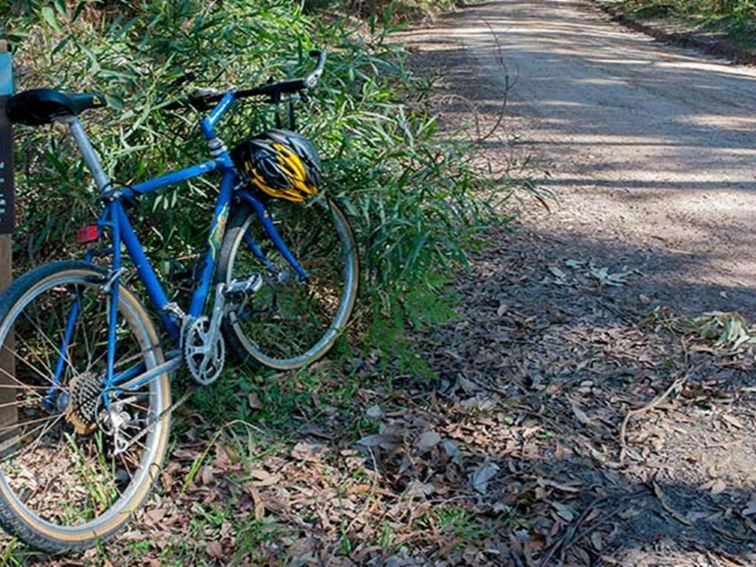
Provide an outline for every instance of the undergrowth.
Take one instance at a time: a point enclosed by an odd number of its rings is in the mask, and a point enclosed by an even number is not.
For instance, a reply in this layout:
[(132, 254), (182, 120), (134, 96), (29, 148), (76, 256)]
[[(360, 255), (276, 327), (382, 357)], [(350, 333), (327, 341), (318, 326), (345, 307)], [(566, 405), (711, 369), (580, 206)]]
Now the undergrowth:
[(378, 16), (385, 19), (387, 15), (392, 22), (412, 20), (433, 15), (450, 9), (458, 5), (464, 5), (464, 0), (304, 0), (305, 9), (311, 11), (327, 9), (334, 9), (368, 18), (372, 18)]
[[(368, 24), (304, 10), (302, 4), (281, 0), (231, 0), (221, 4), (196, 0), (149, 0), (138, 4), (122, 2), (7, 0), (0, 5), (7, 18), (2, 36), (9, 39), (15, 53), (18, 90), (42, 86), (75, 91), (100, 91), (108, 98), (108, 110), (86, 113), (84, 123), (113, 179), (124, 186), (206, 159), (206, 147), (196, 127), (198, 116), (189, 111), (166, 111), (164, 105), (194, 88), (248, 86), (268, 79), (302, 75), (312, 64), (305, 54), (314, 47), (329, 49), (329, 60), (321, 84), (298, 109), (299, 129), (316, 141), (325, 160), (325, 191), (345, 205), (359, 241), (364, 276), (358, 324), (364, 347), (382, 352), (388, 365), (398, 363), (403, 370), (428, 374), (427, 369), (400, 337), (409, 326), (439, 323), (453, 315), (448, 301), (441, 298), (443, 286), (465, 262), (466, 254), (482, 228), (498, 219), (490, 183), (473, 164), (477, 153), (469, 143), (436, 139), (436, 119), (424, 104), (431, 84), (409, 71), (404, 50), (391, 39), (396, 6), (382, 2), (349, 4), (373, 16)], [(14, 261), (18, 272), (48, 259), (82, 255), (74, 242), (75, 227), (92, 222), (97, 212), (97, 193), (71, 141), (61, 128), (17, 128), (18, 225)], [(151, 259), (167, 275), (175, 258), (193, 257), (202, 249), (218, 180), (207, 176), (141, 201), (132, 217)], [(272, 110), (246, 104), (220, 130), (228, 145), (272, 125)], [(171, 87), (189, 72), (199, 78), (181, 88)], [(444, 8), (448, 2), (403, 2), (425, 10), (431, 3)], [(493, 193), (506, 196), (511, 187)]]
[(731, 39), (748, 49), (756, 49), (756, 2), (752, 0), (618, 0), (625, 12), (639, 18), (666, 18), (683, 19), (709, 30), (726, 34)]

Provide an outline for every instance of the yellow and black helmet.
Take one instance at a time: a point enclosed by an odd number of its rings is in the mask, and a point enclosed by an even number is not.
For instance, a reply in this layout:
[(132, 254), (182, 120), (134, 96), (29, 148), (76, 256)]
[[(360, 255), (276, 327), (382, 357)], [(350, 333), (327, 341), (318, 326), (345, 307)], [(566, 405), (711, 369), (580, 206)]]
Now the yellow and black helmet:
[(320, 160), (314, 145), (306, 138), (294, 132), (285, 130), (268, 130), (237, 145), (231, 152), (232, 159), (243, 177), (253, 186), (269, 196), (296, 202), (302, 202), (317, 193), (320, 180)]

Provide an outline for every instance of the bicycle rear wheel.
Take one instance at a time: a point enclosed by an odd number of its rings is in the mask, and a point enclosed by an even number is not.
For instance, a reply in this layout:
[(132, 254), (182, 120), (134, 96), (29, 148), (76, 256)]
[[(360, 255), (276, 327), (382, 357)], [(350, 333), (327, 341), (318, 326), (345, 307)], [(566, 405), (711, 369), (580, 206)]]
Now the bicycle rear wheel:
[[(114, 453), (114, 437), (102, 423), (102, 384), (106, 367), (109, 294), (101, 289), (105, 279), (102, 271), (84, 262), (62, 262), (45, 265), (21, 277), (0, 297), (0, 353), (15, 364), (15, 371), (0, 370), (0, 396), (4, 421), (0, 426), (0, 523), (8, 531), (34, 547), (53, 553), (89, 547), (121, 529), (144, 501), (158, 475), (166, 451), (169, 431), (169, 417), (157, 420), (170, 406), (169, 376), (163, 375), (121, 398), (113, 401), (123, 423), (118, 430), (129, 439), (154, 421), (151, 431), (120, 454)], [(127, 288), (119, 287), (116, 373), (132, 368), (152, 368), (164, 361), (155, 330), (143, 306)]]
[[(240, 207), (230, 222), (219, 257), (217, 280), (225, 283), (244, 280), (255, 274), (261, 274), (264, 283), (260, 290), (233, 303), (224, 324), (224, 335), (232, 350), (241, 361), (248, 364), (258, 363), (280, 370), (296, 369), (313, 362), (327, 353), (346, 326), (355, 304), (359, 274), (358, 254), (353, 235), (345, 216), (333, 202), (323, 198), (302, 205), (281, 200), (269, 200), (267, 207), (276, 227), (290, 251), (309, 275), (308, 282), (302, 282), (268, 237), (253, 211), (245, 206)], [(260, 259), (260, 251), (267, 260), (267, 264)], [(255, 243), (260, 249), (255, 253)]]

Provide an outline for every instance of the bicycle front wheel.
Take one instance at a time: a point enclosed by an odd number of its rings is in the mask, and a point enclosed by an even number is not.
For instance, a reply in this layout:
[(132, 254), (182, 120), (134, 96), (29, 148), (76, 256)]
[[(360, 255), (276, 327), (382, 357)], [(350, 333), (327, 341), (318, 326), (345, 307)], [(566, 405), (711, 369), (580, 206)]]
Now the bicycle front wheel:
[[(63, 262), (44, 265), (20, 278), (0, 297), (0, 521), (8, 531), (34, 547), (53, 553), (89, 547), (117, 532), (143, 503), (160, 471), (168, 442), (170, 397), (168, 376), (164, 374), (120, 398), (112, 398), (110, 408), (117, 412), (118, 425), (105, 425), (102, 395), (107, 356), (110, 293), (103, 290), (104, 272), (91, 265), (79, 262)], [(143, 306), (126, 287), (119, 287), (115, 373), (155, 368), (163, 359), (156, 332)], [(118, 443), (114, 430), (122, 442), (134, 439), (134, 444)], [(147, 427), (149, 434), (135, 437)]]
[(344, 214), (333, 202), (323, 198), (300, 204), (274, 199), (267, 203), (268, 211), (288, 248), (310, 277), (303, 283), (266, 234), (255, 213), (245, 206), (240, 207), (230, 222), (219, 257), (217, 281), (228, 283), (245, 280), (258, 273), (265, 283), (257, 292), (233, 301), (224, 325), (224, 335), (232, 350), (243, 363), (259, 363), (278, 370), (291, 370), (310, 364), (328, 352), (347, 324), (356, 300), (359, 274), (358, 252), (352, 232)]

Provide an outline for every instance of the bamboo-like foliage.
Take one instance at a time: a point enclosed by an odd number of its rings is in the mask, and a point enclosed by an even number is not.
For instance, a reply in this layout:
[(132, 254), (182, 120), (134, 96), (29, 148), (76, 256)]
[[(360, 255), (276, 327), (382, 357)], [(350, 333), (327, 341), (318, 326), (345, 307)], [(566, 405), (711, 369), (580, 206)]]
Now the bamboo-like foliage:
[[(302, 12), (301, 6), (288, 0), (145, 0), (141, 2), (39, 1), (29, 0), (8, 5), (7, 35), (16, 47), (20, 89), (43, 86), (79, 91), (96, 90), (107, 95), (109, 110), (87, 113), (84, 121), (113, 178), (124, 186), (207, 158), (205, 145), (196, 127), (197, 115), (189, 111), (166, 111), (161, 107), (192, 88), (248, 86), (272, 77), (299, 76), (312, 64), (305, 55), (314, 46), (330, 49), (330, 58), (321, 85), (299, 109), (301, 130), (315, 141), (325, 158), (325, 190), (345, 204), (357, 233), (371, 289), (401, 289), (427, 281), (431, 272), (464, 262), (466, 246), (473, 235), (492, 218), (492, 201), (478, 195), (486, 183), (472, 164), (474, 153), (470, 145), (435, 140), (436, 119), (425, 111), (427, 84), (408, 71), (402, 49), (390, 42), (390, 13), (382, 26), (367, 27)], [(69, 139), (60, 129), (45, 127), (20, 131), (17, 142), (19, 200), (18, 265), (23, 268), (33, 261), (82, 253), (74, 246), (74, 228), (95, 218), (97, 196)], [(137, 224), (151, 256), (168, 266), (170, 259), (191, 253), (201, 247), (217, 180), (208, 178), (139, 202)], [(271, 110), (247, 104), (220, 131), (229, 145), (271, 124)], [(199, 78), (182, 90), (169, 86), (190, 70)]]

